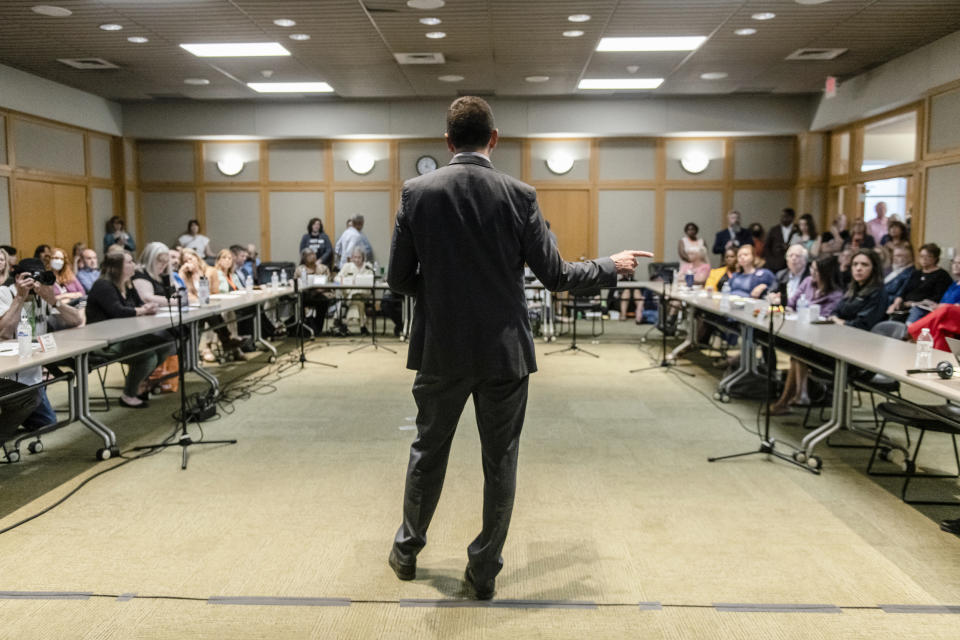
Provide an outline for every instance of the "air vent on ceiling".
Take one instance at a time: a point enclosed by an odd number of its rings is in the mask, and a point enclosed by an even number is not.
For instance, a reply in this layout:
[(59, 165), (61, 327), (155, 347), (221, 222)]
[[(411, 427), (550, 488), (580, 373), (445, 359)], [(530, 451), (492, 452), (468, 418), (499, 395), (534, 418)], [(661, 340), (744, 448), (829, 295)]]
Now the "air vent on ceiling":
[(80, 70), (93, 70), (118, 69), (118, 66), (110, 62), (100, 58), (76, 58), (74, 59), (58, 59), (59, 62)]
[(814, 60), (818, 61), (833, 60), (849, 50), (845, 48), (802, 48), (795, 51), (786, 57), (786, 60)]
[(445, 64), (445, 56), (441, 53), (395, 53), (394, 56), (398, 63), (402, 65), (427, 64)]

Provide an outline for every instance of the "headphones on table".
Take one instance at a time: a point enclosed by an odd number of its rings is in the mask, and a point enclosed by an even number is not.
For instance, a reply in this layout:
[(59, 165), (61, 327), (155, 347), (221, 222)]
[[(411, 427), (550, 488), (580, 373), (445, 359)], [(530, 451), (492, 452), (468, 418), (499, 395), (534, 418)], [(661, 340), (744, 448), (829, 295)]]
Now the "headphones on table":
[(951, 379), (954, 373), (954, 366), (949, 361), (942, 361), (937, 364), (936, 368), (910, 369), (906, 371), (907, 375), (922, 373), (937, 373), (940, 378), (945, 379)]

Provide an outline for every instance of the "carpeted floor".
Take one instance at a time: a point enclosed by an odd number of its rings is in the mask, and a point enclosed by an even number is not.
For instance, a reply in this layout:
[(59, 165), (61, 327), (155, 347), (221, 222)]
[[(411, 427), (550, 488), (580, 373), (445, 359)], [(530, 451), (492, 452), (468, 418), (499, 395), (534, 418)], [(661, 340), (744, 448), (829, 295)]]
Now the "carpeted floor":
[[(466, 546), (479, 530), (481, 475), (475, 419), (468, 404), (456, 438), (442, 499), (414, 582), (400, 583), (384, 562), (400, 516), (403, 477), (415, 413), (402, 343), (388, 342), (399, 354), (369, 349), (348, 355), (349, 343), (335, 342), (308, 355), (340, 367), (289, 368), (279, 375), (249, 364), (219, 368), (235, 401), (222, 407), (220, 419), (203, 424), (205, 438), (238, 438), (237, 445), (193, 448), (187, 471), (181, 471), (178, 447), (136, 460), (92, 461), (98, 441), (77, 424), (45, 438), (46, 452), (0, 468), (0, 529), (42, 510), (98, 471), (125, 464), (94, 479), (53, 511), (0, 536), (0, 638), (488, 638), (957, 638), (960, 600), (960, 539), (939, 531), (937, 519), (960, 516), (960, 509), (909, 507), (895, 496), (896, 481), (879, 481), (863, 473), (869, 451), (822, 448), (825, 472), (819, 477), (761, 456), (708, 464), (706, 457), (755, 448), (756, 402), (736, 401), (722, 408), (742, 418), (746, 428), (708, 399), (721, 372), (696, 356), (691, 380), (658, 370), (631, 375), (627, 371), (650, 362), (633, 326), (609, 325), (599, 344), (582, 343), (601, 358), (566, 353), (543, 357), (566, 342), (537, 346), (541, 371), (534, 375), (521, 453), (518, 497), (495, 601), (485, 605), (464, 601), (461, 582)], [(171, 431), (175, 397), (162, 397), (149, 412), (114, 409), (99, 416), (117, 431), (122, 448), (161, 440)], [(949, 441), (931, 434), (924, 445), (928, 466), (950, 469)], [(776, 419), (777, 439), (797, 442), (805, 432), (795, 416)], [(937, 481), (938, 492), (957, 493), (955, 481)]]

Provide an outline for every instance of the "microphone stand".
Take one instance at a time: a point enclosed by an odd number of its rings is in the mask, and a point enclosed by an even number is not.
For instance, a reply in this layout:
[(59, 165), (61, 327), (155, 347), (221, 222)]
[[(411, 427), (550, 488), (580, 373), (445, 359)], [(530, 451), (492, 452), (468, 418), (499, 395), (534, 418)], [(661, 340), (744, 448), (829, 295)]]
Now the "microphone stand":
[[(178, 362), (178, 378), (180, 394), (180, 410), (178, 416), (180, 436), (177, 442), (168, 442), (134, 447), (132, 451), (163, 449), (174, 446), (180, 446), (182, 450), (182, 462), (181, 469), (186, 470), (188, 461), (188, 447), (196, 445), (237, 444), (237, 439), (223, 440), (208, 440), (194, 441), (187, 432), (187, 400), (185, 384), (186, 350), (186, 340), (183, 319), (183, 296), (181, 291), (177, 291), (177, 302), (178, 322), (176, 339)], [(169, 307), (172, 296), (172, 287), (167, 283), (164, 291)], [(194, 422), (199, 425), (199, 421), (194, 418)]]
[(630, 370), (629, 373), (634, 373), (652, 370), (661, 369), (671, 370), (689, 377), (695, 377), (695, 374), (684, 370), (674, 361), (670, 361), (667, 357), (667, 340), (666, 329), (668, 308), (667, 301), (666, 287), (667, 282), (665, 277), (662, 281), (661, 292), (657, 293), (659, 300), (659, 319), (661, 334), (661, 358), (659, 364)]
[(296, 331), (299, 354), (298, 361), (302, 370), (307, 363), (333, 368), (338, 368), (338, 365), (319, 361), (310, 360), (306, 357), (305, 350), (304, 328), (305, 312), (303, 301), (303, 291), (300, 286), (300, 280), (295, 272), (293, 280), (294, 293), (297, 298), (297, 306), (298, 310), (297, 314)]
[(768, 335), (765, 395), (764, 393), (765, 419), (764, 430), (759, 449), (751, 451), (740, 453), (708, 458), (708, 462), (761, 454), (776, 457), (802, 469), (806, 470), (816, 475), (820, 475), (820, 470), (799, 462), (775, 449), (776, 441), (770, 437), (770, 427), (771, 421), (770, 406), (774, 393), (774, 385), (773, 378), (775, 343), (773, 306), (768, 306)]

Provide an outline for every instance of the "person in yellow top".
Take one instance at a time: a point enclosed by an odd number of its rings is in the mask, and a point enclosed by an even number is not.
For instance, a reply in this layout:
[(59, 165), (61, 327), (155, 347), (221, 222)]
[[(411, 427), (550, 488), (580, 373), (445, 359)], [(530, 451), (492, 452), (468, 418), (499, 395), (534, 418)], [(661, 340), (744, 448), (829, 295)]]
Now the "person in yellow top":
[(708, 290), (713, 290), (717, 291), (722, 290), (723, 286), (736, 271), (737, 265), (737, 253), (735, 248), (728, 248), (724, 253), (724, 265), (711, 270), (704, 286)]

